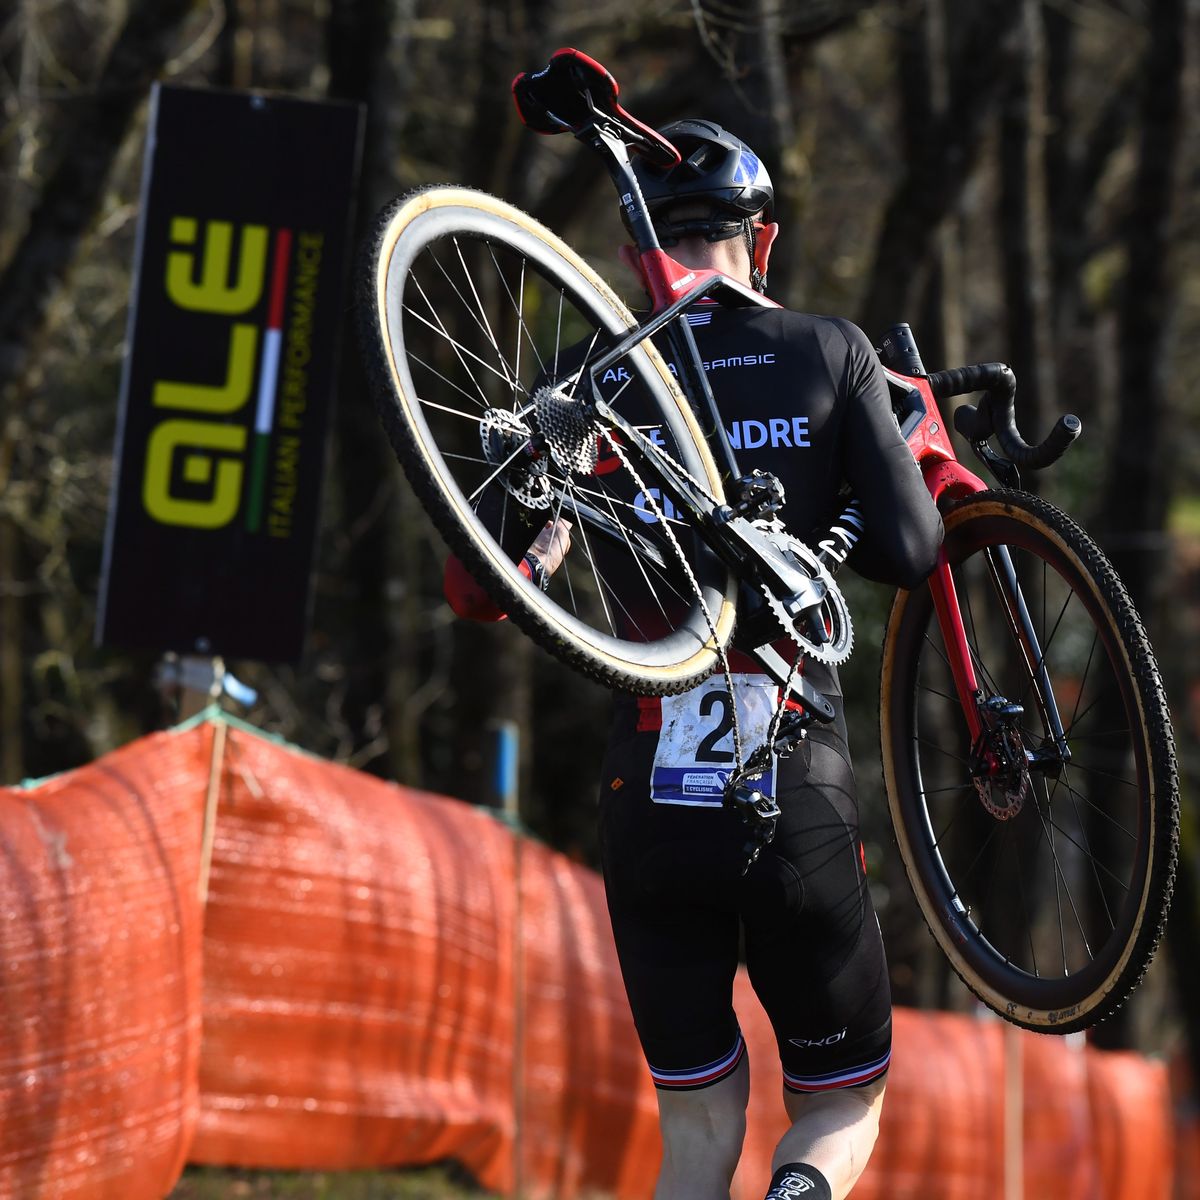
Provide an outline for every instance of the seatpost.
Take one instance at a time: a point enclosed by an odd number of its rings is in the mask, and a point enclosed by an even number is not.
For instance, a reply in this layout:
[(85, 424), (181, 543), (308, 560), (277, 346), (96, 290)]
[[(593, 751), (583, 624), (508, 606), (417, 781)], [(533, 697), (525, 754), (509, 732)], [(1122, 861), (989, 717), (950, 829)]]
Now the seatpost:
[(655, 232), (636, 176), (632, 167), (627, 146), (619, 133), (608, 129), (595, 122), (579, 132), (576, 136), (591, 146), (603, 159), (620, 197), (638, 253), (661, 249)]
[[(728, 435), (721, 421), (690, 325), (681, 317), (671, 322), (666, 331), (671, 353), (684, 384), (684, 394), (693, 397), (693, 410), (713, 450), (724, 480), (728, 484), (741, 476)], [(575, 135), (597, 152), (604, 161), (618, 191), (638, 253), (645, 264), (647, 253), (662, 251), (637, 179), (632, 167), (628, 149), (619, 131), (613, 131), (596, 120)]]

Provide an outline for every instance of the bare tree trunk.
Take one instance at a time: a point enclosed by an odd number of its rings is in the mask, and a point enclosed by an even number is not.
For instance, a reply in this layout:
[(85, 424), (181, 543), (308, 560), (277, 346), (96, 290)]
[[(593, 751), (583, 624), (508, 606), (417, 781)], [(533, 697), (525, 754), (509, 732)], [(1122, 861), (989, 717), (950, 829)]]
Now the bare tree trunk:
[[(758, 129), (747, 140), (761, 156), (768, 156), (777, 171), (774, 218), (783, 229), (795, 229), (799, 181), (793, 168), (796, 127), (788, 75), (787, 53), (784, 42), (784, 16), (780, 0), (756, 0), (758, 22), (755, 54), (758, 103), (763, 115)], [(771, 294), (786, 304), (790, 298), (793, 274), (791, 257), (779, 255), (770, 274)]]
[[(169, 57), (176, 31), (191, 8), (191, 0), (143, 0), (133, 5), (92, 85), (94, 96), (70, 108), (71, 118), (60, 123), (54, 140), (60, 152), (30, 210), (27, 226), (0, 273), (0, 411), (9, 414), (0, 443), (0, 482), (7, 482), (19, 438), (27, 436), (22, 395), (27, 392), (47, 330), (49, 306), (70, 272), (80, 240), (98, 210), (114, 162), (140, 104)], [(34, 744), (24, 742), (29, 726), (25, 688), (25, 638), (41, 639), (35, 623), (62, 617), (55, 597), (48, 597), (40, 612), (22, 601), (25, 560), (33, 553), (14, 517), (0, 511), (0, 736), (4, 748), (0, 766), (6, 782), (15, 782), (26, 769), (59, 769), (64, 763), (34, 762)], [(88, 752), (81, 737), (76, 737), (72, 762)]]
[[(0, 508), (0, 786), (8, 786), (19, 782), (24, 772), (23, 739), (23, 690), (22, 644), (23, 618), (20, 592), (22, 572), (19, 568), (19, 531), (14, 520)], [(16, 440), (22, 431), (16, 417), (10, 417), (0, 429), (0, 497), (4, 496), (9, 484)]]
[[(1168, 505), (1174, 487), (1176, 431), (1167, 378), (1173, 314), (1178, 300), (1170, 256), (1170, 233), (1184, 117), (1183, 87), (1187, 0), (1152, 0), (1148, 15), (1149, 42), (1142, 62), (1138, 158), (1123, 239), (1128, 259), (1118, 303), (1119, 359), (1119, 395), (1126, 400), (1119, 409), (1102, 509), (1101, 540), (1151, 630), (1160, 626), (1155, 616), (1169, 579), (1168, 541), (1165, 533)], [(1194, 995), (1196, 988), (1194, 942), (1185, 946), (1173, 939), (1181, 933), (1194, 934), (1183, 911), (1172, 925), (1173, 944), (1178, 948), (1176, 968)], [(1105, 1045), (1127, 1045), (1131, 1033), (1127, 1009), (1097, 1029), (1097, 1041)], [(1189, 1016), (1193, 1037), (1200, 1033), (1200, 1023), (1194, 1010)]]
[[(907, 7), (898, 35), (898, 83), (900, 95), (901, 129), (905, 161), (914, 161), (922, 151), (922, 144), (934, 122), (944, 120), (948, 103), (949, 77), (945, 0), (927, 0)], [(957, 212), (949, 212), (934, 240), (926, 270), (919, 282), (920, 298), (913, 313), (898, 318), (910, 320), (928, 370), (960, 365), (966, 361), (961, 280), (961, 227)]]
[(11, 403), (12, 389), (28, 371), (44, 328), (49, 301), (67, 275), (81, 234), (95, 215), (114, 160), (137, 109), (168, 58), (177, 29), (192, 7), (192, 0), (141, 0), (133, 5), (95, 84), (94, 98), (77, 106), (77, 122), (61, 134), (61, 157), (41, 191), (26, 232), (0, 276), (0, 398)]
[[(373, 410), (353, 328), (345, 321), (333, 426), (337, 453), (331, 464), (342, 543), (346, 603), (354, 617), (343, 626), (345, 674), (340, 715), (355, 764), (417, 785), (421, 778), (419, 720), (410, 720), (404, 701), (417, 690), (418, 616), (421, 570), (416, 534), (421, 519), (415, 499), (397, 477), (398, 469)], [(393, 19), (402, 30), (413, 15), (415, 0), (393, 6), (385, 0), (335, 0), (329, 11), (327, 34), (330, 97), (366, 104), (367, 119), (353, 242), (360, 245), (383, 200), (381, 183), (388, 166), (380, 157), (384, 126), (403, 106), (404, 64), (390, 62)]]
[(1026, 51), (1010, 77), (1001, 107), (999, 150), (1000, 161), (999, 214), (1006, 325), (1006, 360), (1013, 366), (1017, 381), (1017, 423), (1033, 437), (1043, 437), (1050, 425), (1045, 415), (1054, 389), (1047, 297), (1048, 283), (1042, 141), (1044, 52), (1036, 0), (1020, 0), (1020, 39)]
[(1176, 437), (1167, 377), (1173, 313), (1177, 303), (1177, 284), (1172, 267), (1169, 238), (1183, 120), (1183, 79), (1186, 0), (1152, 0), (1148, 24), (1150, 39), (1143, 66), (1137, 167), (1123, 237), (1128, 262), (1118, 301), (1119, 395), (1133, 402), (1122, 404), (1108, 468), (1103, 530), (1108, 551), (1144, 617), (1152, 616), (1166, 581), (1163, 532), (1174, 479)]
[(1083, 293), (1083, 267), (1095, 249), (1098, 185), (1114, 154), (1125, 143), (1136, 107), (1138, 71), (1128, 66), (1121, 67), (1101, 109), (1085, 129), (1068, 101), (1069, 83), (1077, 67), (1075, 14), (1056, 3), (1045, 3), (1042, 12), (1046, 65), (1045, 135), (1043, 143), (1050, 283), (1049, 315), (1054, 341), (1057, 408), (1078, 414), (1087, 426), (1098, 411), (1101, 380), (1095, 349), (1095, 313)]
[(859, 323), (868, 334), (876, 338), (890, 325), (916, 310), (921, 276), (933, 252), (939, 230), (958, 204), (963, 190), (975, 167), (984, 139), (981, 135), (1019, 50), (1015, 43), (1021, 9), (1007, 0), (982, 0), (971, 8), (971, 22), (961, 48), (953, 56), (947, 108), (943, 116), (931, 122), (926, 136), (921, 139), (888, 203), (877, 242), (873, 267)]

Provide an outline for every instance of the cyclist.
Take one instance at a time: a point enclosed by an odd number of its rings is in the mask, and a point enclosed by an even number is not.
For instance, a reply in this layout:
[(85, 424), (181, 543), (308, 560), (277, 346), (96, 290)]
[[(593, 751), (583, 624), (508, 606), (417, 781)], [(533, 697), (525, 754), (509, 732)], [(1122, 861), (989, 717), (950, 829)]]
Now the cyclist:
[[(782, 812), (774, 838), (743, 876), (745, 829), (720, 798), (681, 789), (687, 769), (732, 762), (730, 706), (736, 703), (746, 745), (764, 733), (778, 690), (736, 649), (730, 654), (736, 697), (728, 697), (723, 671), (683, 696), (658, 699), (617, 697), (601, 778), (600, 840), (607, 897), (620, 963), (636, 1026), (658, 1093), (664, 1153), (655, 1200), (726, 1199), (744, 1140), (749, 1068), (731, 997), (742, 942), (749, 977), (777, 1034), (790, 1127), (776, 1149), (769, 1200), (841, 1200), (860, 1176), (876, 1138), (890, 1052), (891, 1008), (884, 950), (866, 883), (850, 755), (836, 670), (806, 663), (805, 676), (836, 705), (835, 722), (811, 725), (808, 738), (775, 768), (774, 790)], [(912, 588), (932, 570), (941, 537), (941, 520), (891, 414), (886, 381), (867, 336), (849, 322), (773, 308), (728, 309), (708, 304), (687, 314), (741, 470), (764, 469), (781, 479), (787, 500), (780, 517), (796, 537), (827, 529), (842, 507), (841, 491), (848, 485), (860, 502), (865, 529), (848, 565), (871, 579)], [(777, 226), (771, 221), (773, 189), (764, 165), (742, 141), (711, 122), (687, 119), (660, 131), (679, 148), (683, 162), (665, 172), (640, 163), (637, 172), (661, 245), (688, 269), (712, 268), (763, 291)], [(526, 553), (523, 568), (536, 580), (556, 569), (569, 549), (570, 529), (561, 523), (544, 528)], [(447, 595), (460, 615), (498, 615), (453, 559), (447, 570)], [(625, 245), (621, 259), (639, 271), (636, 250)]]

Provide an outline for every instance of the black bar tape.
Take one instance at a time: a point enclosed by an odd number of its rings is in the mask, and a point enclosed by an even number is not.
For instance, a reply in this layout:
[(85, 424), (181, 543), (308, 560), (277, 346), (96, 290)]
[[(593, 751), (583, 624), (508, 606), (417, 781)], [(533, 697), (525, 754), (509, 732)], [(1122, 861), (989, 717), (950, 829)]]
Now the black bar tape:
[(959, 433), (972, 442), (984, 441), (994, 434), (1004, 453), (1018, 468), (1041, 469), (1057, 461), (1080, 433), (1082, 426), (1078, 418), (1070, 414), (1060, 417), (1048, 436), (1040, 444), (1032, 445), (1025, 442), (1015, 424), (1015, 403), (1016, 381), (1011, 369), (1004, 363), (986, 363), (934, 373), (928, 377), (934, 396), (941, 399), (982, 390), (986, 393), (978, 406), (962, 405), (954, 413), (954, 424)]
[(1012, 378), (1012, 373), (1006, 364), (993, 362), (935, 372), (927, 376), (934, 398), (942, 399), (992, 388), (1004, 382), (1006, 377)]

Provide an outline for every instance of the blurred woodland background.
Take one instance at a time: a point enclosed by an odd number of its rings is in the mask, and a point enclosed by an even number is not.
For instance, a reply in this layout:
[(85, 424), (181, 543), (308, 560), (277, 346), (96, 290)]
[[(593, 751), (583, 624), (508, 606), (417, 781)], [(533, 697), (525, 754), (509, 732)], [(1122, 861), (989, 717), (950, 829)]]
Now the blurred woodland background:
[[(92, 644), (150, 84), (155, 80), (364, 101), (368, 116), (357, 234), (390, 197), (421, 182), (456, 182), (491, 191), (528, 210), (575, 245), (632, 300), (615, 253), (622, 233), (608, 178), (581, 146), (527, 133), (508, 96), (512, 76), (572, 44), (604, 62), (620, 80), (625, 106), (649, 124), (693, 114), (715, 118), (756, 147), (776, 181), (781, 234), (772, 262), (771, 295), (791, 307), (852, 317), (876, 340), (894, 320), (912, 323), (929, 369), (1000, 358), (1016, 368), (1020, 426), (1040, 438), (1061, 410), (1081, 416), (1085, 435), (1054, 472), (1024, 480), (1078, 517), (1114, 559), (1152, 631), (1175, 715), (1184, 779), (1184, 849), (1168, 946), (1130, 1007), (1094, 1033), (1099, 1043), (1200, 1056), (1200, 910), (1195, 802), (1200, 783), (1200, 363), (1194, 355), (1200, 322), (1200, 10), (1184, 0), (514, 0), (17, 0), (0, 21), (0, 784), (73, 767), (176, 717), (153, 686), (155, 659)], [(455, 623), (441, 596), (442, 545), (399, 474), (367, 398), (348, 321), (333, 420), (308, 652), (298, 665), (229, 664), (260, 696), (247, 718), (310, 751), (407, 784), (486, 802), (490, 725), (515, 718), (522, 736), (522, 816), (540, 837), (586, 862), (594, 861), (593, 805), (608, 698), (507, 627)], [(889, 593), (848, 580), (860, 647), (845, 672), (867, 845), (899, 1003), (968, 1006), (920, 921), (892, 845), (878, 769), (878, 649)]]

